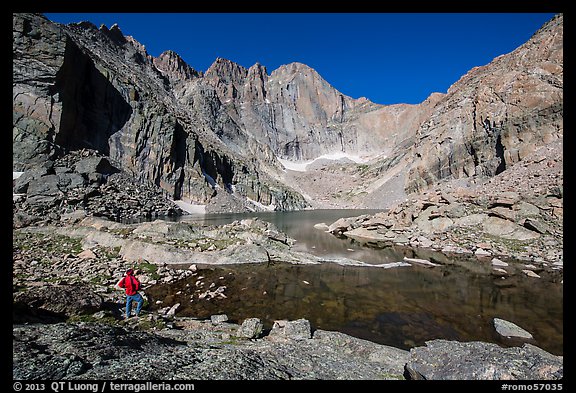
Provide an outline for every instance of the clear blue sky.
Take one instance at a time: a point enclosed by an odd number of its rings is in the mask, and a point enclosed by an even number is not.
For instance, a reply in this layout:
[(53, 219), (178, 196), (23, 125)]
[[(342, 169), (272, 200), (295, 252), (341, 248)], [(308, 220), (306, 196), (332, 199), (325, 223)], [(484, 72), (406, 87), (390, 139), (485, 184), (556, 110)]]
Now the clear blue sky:
[(420, 103), (433, 92), (444, 92), (471, 68), (487, 64), (496, 57), (512, 51), (525, 42), (547, 21), (554, 16), (550, 13), (293, 13), (45, 13), (51, 21), (66, 23), (88, 20), (97, 26), (117, 23), (125, 35), (130, 35), (145, 46), (149, 54), (156, 56), (166, 50), (174, 50), (194, 69), (204, 71), (219, 57), (226, 58), (247, 68), (258, 62), (266, 67), (269, 74), (281, 65), (297, 61), (316, 69), (330, 84), (344, 94), (356, 98), (364, 96), (379, 104)]

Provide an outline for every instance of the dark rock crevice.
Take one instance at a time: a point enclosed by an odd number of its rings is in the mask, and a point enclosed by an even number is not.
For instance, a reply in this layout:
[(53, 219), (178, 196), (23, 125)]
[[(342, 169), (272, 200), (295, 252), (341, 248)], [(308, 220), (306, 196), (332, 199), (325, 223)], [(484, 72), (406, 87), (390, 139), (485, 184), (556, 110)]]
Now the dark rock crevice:
[(505, 170), (506, 170), (506, 163), (504, 155), (505, 148), (502, 144), (501, 135), (498, 135), (496, 142), (495, 148), (496, 150), (496, 156), (500, 161), (497, 168), (496, 169), (494, 175), (497, 175), (501, 173)]
[(194, 163), (198, 162), (202, 173), (205, 179), (214, 190), (219, 182), (227, 192), (232, 193), (232, 187), (234, 175), (234, 164), (226, 155), (222, 156), (214, 151), (206, 151), (201, 143), (196, 139), (195, 146), (195, 154)]
[(57, 94), (62, 105), (62, 110), (59, 128), (56, 132), (54, 139), (55, 143), (69, 150), (76, 150), (84, 148), (94, 149), (106, 155), (110, 154), (109, 140), (110, 136), (122, 129), (132, 114), (132, 108), (120, 93), (96, 67), (94, 63), (69, 37), (66, 42), (64, 62), (56, 75), (55, 83), (50, 92), (53, 97)]

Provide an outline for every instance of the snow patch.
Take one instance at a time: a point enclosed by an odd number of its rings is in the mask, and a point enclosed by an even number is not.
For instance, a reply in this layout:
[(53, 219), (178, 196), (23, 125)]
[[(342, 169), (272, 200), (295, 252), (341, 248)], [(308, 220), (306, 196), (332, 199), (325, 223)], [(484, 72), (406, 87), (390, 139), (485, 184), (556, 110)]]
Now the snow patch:
[(307, 166), (318, 160), (322, 159), (335, 160), (344, 159), (348, 159), (358, 164), (364, 163), (369, 161), (372, 157), (362, 157), (342, 152), (335, 152), (337, 153), (324, 154), (312, 160), (304, 161), (299, 161), (297, 162), (284, 159), (278, 159), (284, 167), (286, 169), (290, 170), (303, 172), (307, 171)]
[(245, 199), (259, 208), (265, 211), (275, 211), (276, 206), (273, 204), (269, 205), (265, 205), (259, 202), (253, 200), (248, 197)]
[(181, 200), (174, 200), (173, 202), (181, 208), (181, 209), (190, 214), (205, 214), (206, 212), (206, 206), (204, 205), (198, 205), (185, 202)]

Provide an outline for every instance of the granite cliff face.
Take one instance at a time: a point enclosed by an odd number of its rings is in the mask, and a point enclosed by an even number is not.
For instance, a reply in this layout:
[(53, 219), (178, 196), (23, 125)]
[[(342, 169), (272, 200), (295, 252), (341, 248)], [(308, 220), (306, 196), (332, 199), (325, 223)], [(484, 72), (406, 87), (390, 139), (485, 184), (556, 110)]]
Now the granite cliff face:
[(437, 104), (432, 114), (417, 129), (414, 143), (410, 148), (412, 157), (407, 184), (407, 191), (421, 190), (445, 178), (491, 177), (500, 173), (521, 160), (541, 146), (563, 137), (563, 15), (558, 15), (548, 22), (524, 44), (511, 53), (497, 57), (488, 65), (474, 68), (448, 89), (447, 95)]
[[(110, 157), (115, 166), (131, 173), (139, 181), (156, 185), (164, 189), (174, 198), (202, 204), (208, 203), (217, 193), (240, 201), (240, 209), (265, 205), (281, 210), (300, 209), (307, 205), (306, 201), (287, 186), (279, 183), (262, 170), (258, 161), (231, 149), (218, 138), (221, 129), (238, 130), (226, 113), (222, 112), (215, 90), (206, 82), (189, 87), (194, 93), (184, 106), (174, 92), (172, 84), (201, 76), (173, 53), (167, 53), (157, 59), (147, 54), (144, 47), (132, 38), (124, 36), (117, 26), (99, 28), (86, 22), (63, 26), (55, 24), (38, 15), (15, 14), (13, 18), (14, 58), (14, 72), (13, 171), (24, 171), (47, 160), (54, 160), (69, 151), (84, 148), (94, 149)], [(248, 197), (255, 203), (245, 202)]]
[[(14, 14), (13, 19), (13, 114), (13, 171), (23, 171), (73, 150), (94, 149), (109, 157), (114, 166), (133, 174), (134, 179), (161, 187), (174, 199), (209, 206), (213, 211), (274, 209), (289, 210), (310, 207), (385, 207), (412, 192), (424, 190), (444, 179), (485, 178), (501, 173), (539, 147), (563, 136), (563, 83), (562, 14), (552, 19), (527, 42), (512, 53), (498, 57), (488, 65), (473, 69), (448, 89), (447, 94), (434, 93), (420, 105), (377, 105), (364, 98), (354, 99), (338, 92), (312, 68), (300, 63), (287, 64), (269, 73), (260, 63), (247, 69), (226, 59), (217, 59), (205, 73), (195, 70), (173, 51), (166, 51), (155, 59), (133, 37), (125, 36), (117, 25), (98, 28), (87, 21), (65, 26), (53, 23), (38, 14)], [(280, 162), (306, 163), (325, 155), (355, 157), (357, 162), (347, 161), (325, 178), (332, 170), (294, 172)]]

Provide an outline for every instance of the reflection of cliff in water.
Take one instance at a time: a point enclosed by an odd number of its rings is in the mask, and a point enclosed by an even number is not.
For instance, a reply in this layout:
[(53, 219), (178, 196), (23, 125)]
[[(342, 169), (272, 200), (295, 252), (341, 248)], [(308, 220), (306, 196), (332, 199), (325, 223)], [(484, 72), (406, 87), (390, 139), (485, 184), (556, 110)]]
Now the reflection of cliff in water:
[[(482, 273), (473, 273), (470, 269), (455, 265), (427, 268), (415, 266), (390, 269), (363, 267), (346, 267), (333, 264), (311, 265), (292, 265), (277, 263), (272, 265), (242, 265), (203, 270), (186, 282), (154, 287), (148, 291), (153, 303), (157, 300), (164, 300), (157, 308), (177, 302), (181, 304), (177, 315), (207, 318), (212, 314), (226, 313), (232, 321), (242, 322), (247, 317), (259, 317), (265, 322), (265, 328), (270, 328), (274, 320), (307, 318), (314, 328), (339, 331), (372, 341), (407, 349), (416, 345), (424, 345), (426, 340), (440, 338), (464, 341), (478, 340), (506, 344), (496, 334), (491, 321), (495, 316), (517, 324), (533, 334), (534, 344), (555, 354), (563, 354), (563, 308), (562, 285), (541, 280), (535, 286), (532, 278), (517, 275), (503, 279)], [(196, 295), (206, 289), (212, 282), (219, 286), (226, 286), (226, 298), (205, 300), (198, 300)], [(204, 276), (204, 290), (197, 287), (198, 276)]]

